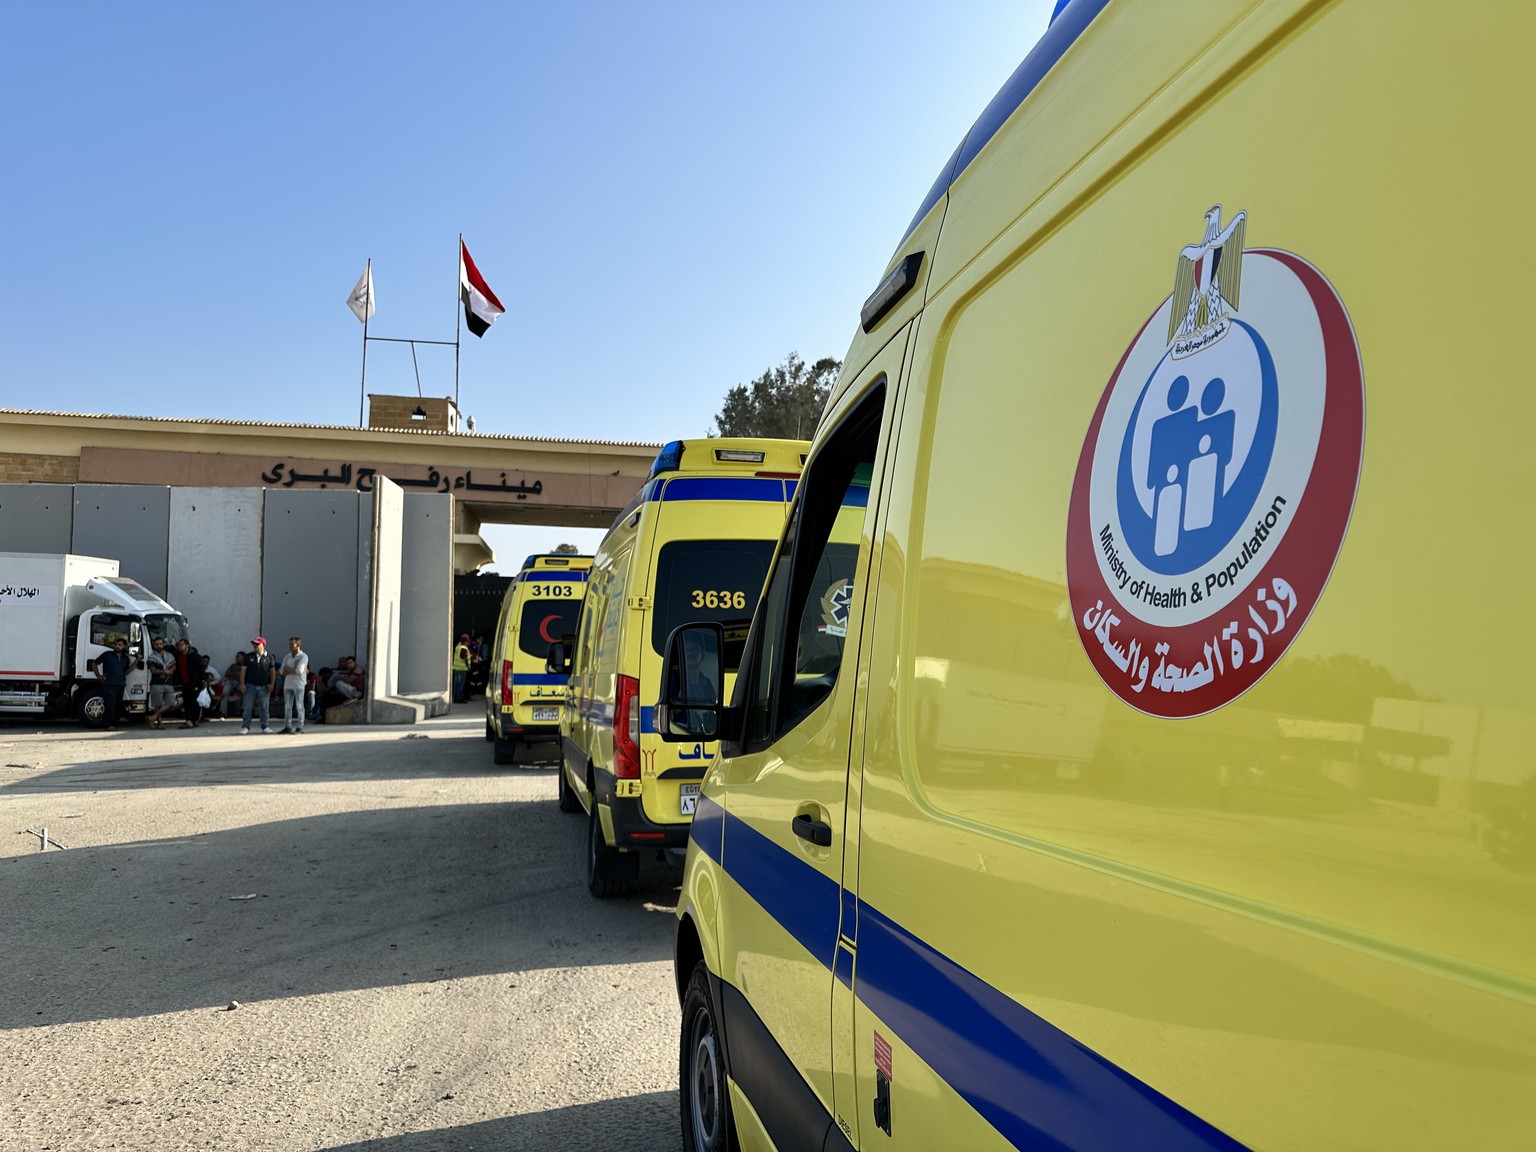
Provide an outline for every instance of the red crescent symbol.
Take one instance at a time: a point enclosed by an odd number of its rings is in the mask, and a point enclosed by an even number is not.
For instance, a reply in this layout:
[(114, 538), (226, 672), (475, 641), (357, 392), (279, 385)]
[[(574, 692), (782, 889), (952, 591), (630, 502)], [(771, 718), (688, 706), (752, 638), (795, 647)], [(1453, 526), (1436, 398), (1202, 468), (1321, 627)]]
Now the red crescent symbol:
[(554, 614), (545, 617), (541, 622), (539, 626), (540, 636), (547, 642), (552, 644), (558, 642), (559, 636), (549, 635), (548, 626), (551, 621), (562, 621), (562, 615)]

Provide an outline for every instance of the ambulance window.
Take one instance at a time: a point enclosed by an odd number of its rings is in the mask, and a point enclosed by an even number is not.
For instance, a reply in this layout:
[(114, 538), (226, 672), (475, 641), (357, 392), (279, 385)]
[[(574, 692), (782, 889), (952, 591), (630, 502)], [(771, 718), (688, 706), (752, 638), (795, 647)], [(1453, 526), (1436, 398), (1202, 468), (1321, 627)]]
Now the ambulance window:
[(842, 668), (851, 608), (856, 603), (855, 576), (883, 410), (884, 382), (873, 389), (816, 453), (800, 483), (795, 509), (759, 616), (760, 634), (751, 661), (753, 678), (746, 700), (745, 735), (748, 748), (772, 741), (807, 717), (831, 692)]
[(524, 654), (536, 657), (541, 661), (546, 657), (550, 645), (559, 641), (565, 635), (575, 633), (581, 604), (579, 600), (528, 599), (524, 601), (518, 632), (518, 647)]
[(660, 548), (656, 568), (651, 640), (656, 651), (662, 654), (673, 629), (683, 624), (701, 621), (719, 621), (727, 626), (726, 670), (734, 672), (740, 663), (739, 647), (734, 659), (730, 653), (730, 634), (745, 628), (757, 606), (775, 544), (774, 540), (718, 540), (672, 540)]

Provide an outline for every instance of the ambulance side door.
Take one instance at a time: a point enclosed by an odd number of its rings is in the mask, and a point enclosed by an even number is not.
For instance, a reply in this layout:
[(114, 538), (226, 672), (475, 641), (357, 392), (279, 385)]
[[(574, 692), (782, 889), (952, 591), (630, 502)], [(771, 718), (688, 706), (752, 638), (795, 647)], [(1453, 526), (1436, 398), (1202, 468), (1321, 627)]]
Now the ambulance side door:
[(834, 413), (832, 430), (820, 439), (807, 465), (742, 664), (735, 704), (742, 712), (741, 741), (721, 766), (727, 814), (721, 857), (728, 880), (720, 890), (722, 1005), (731, 1074), (778, 1149), (821, 1148), (830, 1131), (838, 1147), (851, 1124), (834, 1124), (833, 988), (842, 914), (850, 752), (861, 688), (856, 669), (863, 591), (868, 584), (872, 507), (868, 497), (885, 448), (884, 432), (906, 341), (903, 331), (878, 355)]

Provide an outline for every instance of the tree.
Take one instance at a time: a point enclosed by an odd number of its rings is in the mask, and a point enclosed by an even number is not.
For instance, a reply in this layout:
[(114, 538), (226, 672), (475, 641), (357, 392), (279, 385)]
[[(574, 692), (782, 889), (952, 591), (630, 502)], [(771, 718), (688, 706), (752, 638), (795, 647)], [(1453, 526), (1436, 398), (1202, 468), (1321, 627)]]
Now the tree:
[(809, 439), (813, 434), (833, 383), (842, 365), (840, 360), (824, 357), (808, 367), (796, 352), (791, 352), (782, 364), (769, 369), (749, 384), (737, 385), (726, 394), (722, 408), (715, 418), (715, 436)]
[(581, 552), (576, 545), (569, 543), (562, 543), (553, 548), (553, 553), (559, 555), (577, 555)]

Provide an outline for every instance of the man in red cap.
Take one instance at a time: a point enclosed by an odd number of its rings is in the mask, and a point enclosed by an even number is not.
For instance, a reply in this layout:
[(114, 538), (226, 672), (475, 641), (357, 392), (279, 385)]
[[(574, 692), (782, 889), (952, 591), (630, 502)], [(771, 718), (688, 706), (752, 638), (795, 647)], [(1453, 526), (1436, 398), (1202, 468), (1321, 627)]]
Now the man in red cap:
[(453, 702), (458, 703), (466, 703), (466, 689), (471, 660), (471, 656), (469, 644), (470, 638), (468, 634), (462, 634), (453, 652), (452, 667)]
[(253, 711), (259, 709), (260, 730), (264, 734), (270, 733), (269, 720), (270, 697), (276, 683), (276, 664), (272, 655), (267, 651), (265, 637), (258, 636), (252, 639), (253, 650), (247, 654), (245, 664), (240, 666), (241, 690), (244, 695), (242, 735), (249, 734)]

